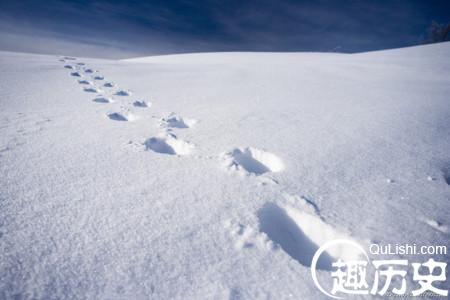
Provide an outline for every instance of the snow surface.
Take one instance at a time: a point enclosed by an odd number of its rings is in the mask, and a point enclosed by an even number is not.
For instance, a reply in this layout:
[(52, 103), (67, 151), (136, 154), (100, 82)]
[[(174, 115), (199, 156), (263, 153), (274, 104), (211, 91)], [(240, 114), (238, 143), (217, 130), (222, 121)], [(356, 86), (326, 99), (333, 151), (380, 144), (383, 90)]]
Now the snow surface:
[[(159, 56), (119, 61), (0, 52), (0, 299), (321, 299), (325, 297), (314, 285), (310, 272), (311, 255), (326, 240), (342, 237), (358, 241), (396, 244), (449, 245), (450, 185), (450, 42), (432, 45), (359, 54), (289, 53), (212, 53)], [(318, 276), (325, 276), (329, 270), (322, 269)]]

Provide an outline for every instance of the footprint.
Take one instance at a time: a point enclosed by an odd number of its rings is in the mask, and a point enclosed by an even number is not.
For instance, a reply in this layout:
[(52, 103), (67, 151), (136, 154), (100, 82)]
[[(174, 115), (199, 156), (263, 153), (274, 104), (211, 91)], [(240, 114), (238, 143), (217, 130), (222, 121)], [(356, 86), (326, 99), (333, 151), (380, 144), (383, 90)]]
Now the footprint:
[(195, 147), (192, 143), (188, 142), (178, 139), (175, 135), (171, 134), (163, 134), (158, 137), (153, 137), (147, 140), (144, 144), (147, 150), (151, 150), (158, 153), (173, 155), (190, 155)]
[(86, 92), (95, 93), (100, 93), (104, 92), (100, 89), (95, 87), (87, 87), (89, 88), (84, 88), (85, 93)]
[[(310, 267), (312, 262), (313, 257), (318, 248), (327, 242), (336, 239), (344, 239), (351, 240), (349, 237), (339, 232), (334, 228), (326, 223), (317, 215), (313, 213), (308, 213), (289, 205), (279, 205), (268, 202), (258, 212), (257, 216), (259, 221), (260, 230), (264, 233), (275, 243), (279, 245), (290, 256), (306, 267)], [(340, 258), (347, 260), (356, 259), (360, 254), (358, 250), (353, 248), (336, 246), (329, 249), (321, 255), (317, 264), (318, 269), (330, 271), (332, 267), (331, 263)]]
[(74, 57), (70, 57), (67, 56), (63, 57), (63, 59), (68, 60), (76, 60), (76, 58)]
[(260, 175), (269, 172), (278, 172), (283, 171), (285, 167), (283, 162), (280, 158), (273, 154), (269, 152), (254, 148), (250, 147), (244, 148), (236, 148), (230, 152), (222, 154), (223, 164), (226, 168), (238, 171), (242, 171), (249, 174)]
[(129, 112), (124, 112), (122, 113), (116, 112), (112, 113), (109, 113), (108, 116), (111, 120), (120, 121), (133, 121), (137, 119), (137, 117), (131, 113)]
[(131, 94), (131, 92), (127, 90), (120, 90), (116, 92), (115, 95), (120, 96), (130, 96)]
[(98, 97), (92, 100), (95, 102), (100, 103), (112, 103), (115, 101), (111, 98), (107, 97)]
[(136, 101), (132, 104), (136, 107), (146, 108), (151, 106), (151, 103), (149, 103), (143, 100), (141, 101), (138, 100)]
[(91, 69), (85, 69), (84, 72), (90, 74), (95, 72)]
[(98, 75), (96, 76), (94, 76), (94, 80), (104, 80), (104, 76)]
[(177, 128), (181, 129), (186, 128), (190, 128), (195, 125), (198, 121), (195, 119), (182, 118), (174, 113), (170, 113), (167, 117), (161, 119), (160, 127), (173, 128)]
[(104, 87), (113, 87), (116, 85), (112, 82), (108, 82), (104, 84)]
[(72, 71), (71, 76), (78, 77), (82, 77), (82, 75), (78, 72), (73, 72)]
[(79, 84), (88, 85), (92, 85), (94, 84), (90, 81), (86, 80), (78, 80)]
[(86, 65), (84, 64), (86, 63), (80, 62), (78, 63), (77, 64), (77, 65), (82, 66)]
[(73, 69), (75, 68), (71, 65), (65, 65), (64, 68), (69, 69)]

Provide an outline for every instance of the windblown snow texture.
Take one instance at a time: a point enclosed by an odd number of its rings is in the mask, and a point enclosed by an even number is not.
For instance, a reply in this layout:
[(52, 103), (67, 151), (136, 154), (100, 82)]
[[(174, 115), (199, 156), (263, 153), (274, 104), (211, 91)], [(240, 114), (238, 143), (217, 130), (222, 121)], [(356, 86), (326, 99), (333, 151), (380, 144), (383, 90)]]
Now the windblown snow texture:
[[(323, 296), (314, 285), (310, 273), (312, 254), (329, 239), (337, 238), (384, 243), (417, 243), (423, 245), (449, 245), (450, 177), (450, 43), (360, 54), (280, 53), (212, 53), (151, 57), (119, 61), (0, 52), (0, 299), (319, 299)], [(319, 276), (328, 276), (330, 259), (351, 253), (328, 252), (319, 264)]]

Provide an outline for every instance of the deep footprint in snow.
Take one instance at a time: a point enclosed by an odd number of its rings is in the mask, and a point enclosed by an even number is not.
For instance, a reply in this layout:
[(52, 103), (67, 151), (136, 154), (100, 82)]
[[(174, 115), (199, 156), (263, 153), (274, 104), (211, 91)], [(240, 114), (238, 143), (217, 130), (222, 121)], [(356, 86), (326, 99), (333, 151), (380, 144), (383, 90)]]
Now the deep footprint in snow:
[(171, 134), (163, 134), (158, 137), (153, 137), (147, 140), (144, 144), (147, 150), (151, 150), (155, 152), (164, 154), (173, 155), (190, 155), (195, 147), (192, 143), (178, 139), (175, 135)]
[[(282, 249), (295, 259), (305, 266), (310, 266), (315, 252), (319, 247), (328, 242), (335, 239), (343, 239), (355, 242), (352, 237), (345, 233), (326, 223), (320, 214), (320, 209), (310, 197), (301, 196), (284, 193), (282, 198), (276, 203), (270, 202), (265, 204), (258, 212), (258, 217), (261, 231), (265, 233), (274, 242), (280, 245)], [(345, 260), (356, 259), (362, 254), (358, 249), (340, 244), (327, 249), (324, 257), (319, 260), (318, 265), (319, 269), (329, 270), (331, 268), (330, 259), (334, 261), (339, 257)]]
[(91, 69), (85, 69), (84, 72), (90, 74), (95, 72)]
[(250, 147), (244, 148), (236, 148), (229, 152), (222, 155), (223, 163), (224, 166), (230, 169), (238, 171), (243, 171), (251, 174), (260, 175), (269, 172), (278, 172), (283, 171), (285, 167), (283, 162), (280, 158), (273, 154), (269, 152), (262, 150)]
[(168, 115), (168, 116), (161, 119), (160, 124), (161, 127), (170, 128), (179, 128), (177, 129), (189, 128), (193, 127), (198, 121), (195, 119), (184, 118), (174, 113), (172, 113)]
[(133, 121), (137, 119), (137, 117), (131, 113), (129, 112), (116, 112), (112, 113), (109, 113), (108, 116), (111, 120), (120, 121)]
[(64, 68), (69, 69), (73, 69), (75, 68), (71, 65), (65, 65)]
[(73, 72), (72, 71), (71, 76), (78, 77), (82, 77), (82, 75), (78, 72)]
[(102, 90), (95, 87), (90, 87), (88, 88), (84, 88), (85, 93), (86, 92), (93, 93), (100, 93), (104, 92)]
[[(289, 205), (278, 205), (274, 203), (266, 203), (258, 212), (258, 218), (261, 231), (265, 233), (273, 242), (277, 244), (290, 256), (304, 266), (311, 267), (313, 257), (318, 248), (327, 242), (332, 240), (341, 238), (351, 240), (349, 237), (344, 235), (331, 226), (326, 223), (317, 215), (311, 211), (307, 212)], [(353, 248), (344, 247), (334, 247), (321, 255), (317, 264), (317, 269), (332, 271), (332, 264), (337, 258), (350, 259), (357, 259), (360, 253)]]
[(96, 76), (94, 76), (94, 80), (104, 80), (104, 76), (98, 75)]
[(113, 87), (116, 85), (112, 82), (108, 82), (104, 84), (104, 87)]
[(151, 106), (151, 103), (148, 102), (143, 100), (138, 100), (133, 103), (133, 106), (143, 108), (147, 108)]
[[(267, 203), (258, 211), (258, 217), (261, 231), (267, 234), (268, 237), (275, 243), (279, 245), (284, 251), (301, 264), (305, 266), (310, 267), (314, 255), (320, 246), (313, 242), (301, 228), (288, 214), (285, 209), (282, 208), (273, 203)], [(332, 257), (327, 253), (318, 264), (319, 269), (331, 270)]]
[(79, 84), (88, 85), (92, 85), (94, 84), (90, 81), (86, 80), (78, 80)]
[(95, 102), (100, 103), (112, 103), (115, 101), (111, 98), (107, 97), (98, 97), (92, 100)]
[(120, 96), (130, 96), (131, 94), (131, 92), (127, 90), (120, 90), (116, 92), (115, 95)]

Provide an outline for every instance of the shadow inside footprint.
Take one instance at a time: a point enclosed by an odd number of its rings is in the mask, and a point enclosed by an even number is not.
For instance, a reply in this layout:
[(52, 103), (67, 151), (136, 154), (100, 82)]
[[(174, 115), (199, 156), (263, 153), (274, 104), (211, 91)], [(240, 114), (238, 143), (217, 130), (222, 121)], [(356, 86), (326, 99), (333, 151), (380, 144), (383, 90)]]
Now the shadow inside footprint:
[(119, 121), (128, 121), (128, 119), (123, 115), (119, 113), (111, 113), (109, 115), (108, 113), (108, 117), (112, 120)]
[(173, 155), (177, 154), (175, 151), (164, 139), (158, 138), (153, 137), (153, 138), (148, 139), (145, 143), (146, 148), (155, 152), (165, 154)]
[(92, 100), (93, 101), (99, 103), (111, 103), (115, 102), (110, 98), (104, 97), (98, 97)]
[(92, 93), (96, 93), (100, 92), (98, 89), (94, 88), (84, 88), (84, 91), (87, 92)]
[[(309, 267), (311, 267), (313, 257), (319, 246), (314, 243), (299, 227), (291, 218), (284, 209), (273, 203), (266, 203), (258, 212), (259, 225), (262, 232), (266, 233), (269, 238), (274, 242), (280, 245), (283, 250), (302, 265)], [(330, 255), (325, 252), (320, 256), (317, 265), (317, 269), (330, 271), (332, 268), (332, 263), (334, 260)]]
[(268, 172), (270, 172), (270, 169), (262, 163), (257, 160), (247, 153), (241, 151), (241, 150), (237, 149), (233, 151), (233, 153), (234, 161), (244, 168), (247, 172), (253, 173), (259, 175)]
[(138, 100), (134, 102), (133, 105), (133, 106), (142, 108), (146, 108), (149, 107), (149, 106), (146, 101), (140, 101)]
[(93, 84), (89, 81), (85, 80), (79, 80), (79, 82), (78, 80), (79, 84), (88, 85)]
[(132, 94), (128, 91), (124, 90), (119, 90), (121, 91), (117, 91), (115, 94), (115, 95), (120, 96), (129, 96)]

